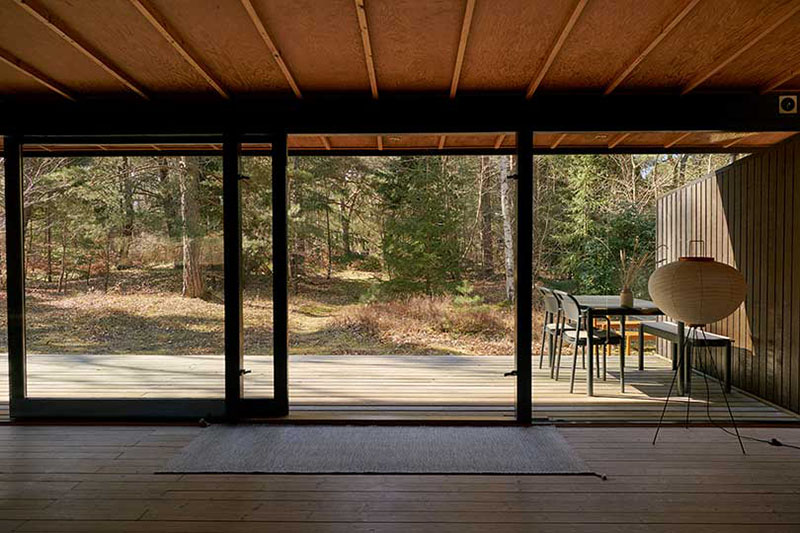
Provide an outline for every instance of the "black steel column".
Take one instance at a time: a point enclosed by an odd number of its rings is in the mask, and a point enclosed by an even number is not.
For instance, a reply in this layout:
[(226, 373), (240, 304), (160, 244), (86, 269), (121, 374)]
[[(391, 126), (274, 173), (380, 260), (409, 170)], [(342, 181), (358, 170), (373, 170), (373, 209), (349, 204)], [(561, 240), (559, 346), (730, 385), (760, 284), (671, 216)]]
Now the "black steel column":
[(25, 291), (23, 197), (22, 176), (22, 147), (19, 138), (7, 136), (4, 140), (4, 154), (7, 262), (8, 362), (11, 406), (13, 415), (14, 400), (26, 398), (26, 357), (25, 334)]
[(516, 297), (515, 330), (515, 347), (517, 376), (516, 395), (516, 418), (519, 423), (528, 424), (532, 422), (532, 284), (533, 208), (533, 164), (532, 131), (526, 129), (517, 132), (517, 191), (516, 214), (517, 225), (516, 242), (515, 293)]
[(223, 137), (223, 215), (224, 249), (225, 362), (225, 400), (226, 416), (231, 419), (237, 419), (241, 413), (240, 407), (243, 394), (243, 327), (242, 294), (242, 266), (241, 262), (242, 248), (240, 172), (239, 164), (240, 146), (238, 135), (230, 133)]
[(274, 136), (272, 143), (272, 202), (273, 236), (273, 345), (274, 397), (278, 405), (279, 414), (288, 414), (288, 290), (289, 272), (288, 249), (288, 188), (286, 171), (288, 159), (287, 136), (284, 131)]

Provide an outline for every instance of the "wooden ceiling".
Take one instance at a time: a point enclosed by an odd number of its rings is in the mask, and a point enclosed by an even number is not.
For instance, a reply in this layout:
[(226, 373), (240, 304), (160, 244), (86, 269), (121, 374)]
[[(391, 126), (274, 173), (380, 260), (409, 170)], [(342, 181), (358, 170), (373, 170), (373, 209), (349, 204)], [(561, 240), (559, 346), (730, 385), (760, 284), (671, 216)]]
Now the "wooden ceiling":
[[(531, 96), (550, 93), (589, 93), (682, 94), (702, 92), (800, 92), (800, 0), (0, 0), (0, 99), (7, 102), (92, 101), (237, 101), (278, 96), (304, 99), (316, 94), (347, 93), (374, 100), (388, 94), (412, 92), (450, 94), (501, 92)], [(736, 134), (668, 132), (592, 133), (536, 134), (535, 147), (554, 150), (568, 148), (615, 149), (632, 148), (753, 149), (781, 141), (788, 133)], [(290, 149), (325, 150), (476, 149), (513, 147), (513, 135), (291, 136)]]

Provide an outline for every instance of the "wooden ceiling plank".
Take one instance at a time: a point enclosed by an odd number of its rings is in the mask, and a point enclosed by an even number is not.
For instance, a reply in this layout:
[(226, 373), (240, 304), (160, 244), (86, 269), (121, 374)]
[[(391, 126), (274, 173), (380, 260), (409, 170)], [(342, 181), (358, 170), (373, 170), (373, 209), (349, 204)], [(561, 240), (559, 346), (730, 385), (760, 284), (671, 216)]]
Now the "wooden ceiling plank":
[(776, 89), (796, 77), (800, 76), (800, 68), (797, 68), (786, 71), (770, 81), (760, 88), (759, 93), (763, 95)]
[(689, 0), (677, 14), (663, 27), (661, 31), (639, 54), (631, 63), (627, 65), (605, 89), (604, 95), (608, 95), (618, 87), (634, 70), (663, 40), (694, 8), (701, 0)]
[(373, 58), (373, 54), (366, 15), (365, 0), (354, 0), (361, 34), (366, 66), (369, 79), (372, 97), (376, 100), (379, 95), (378, 90), (376, 73)]
[(240, 0), (244, 8), (255, 27), (261, 38), (269, 50), (272, 56), (290, 87), (297, 98), (302, 98), (302, 94), (291, 72), (283, 58), (274, 41), (267, 30), (262, 20), (255, 10), (251, 0)]
[(502, 144), (505, 140), (506, 134), (502, 133), (504, 134), (499, 134), (496, 138), (494, 142), (494, 149), (499, 149)]
[(744, 44), (735, 51), (726, 57), (719, 60), (715, 66), (708, 71), (697, 76), (682, 89), (681, 94), (684, 95), (691, 91), (706, 81), (735, 60), (780, 26), (794, 15), (800, 12), (800, 2), (794, 2), (792, 6), (770, 25), (761, 29), (744, 42)]
[(67, 89), (51, 78), (42, 73), (36, 69), (17, 58), (5, 50), (0, 49), (0, 61), (21, 73), (31, 78), (37, 82), (67, 99), (74, 102), (77, 99)]
[(619, 145), (623, 141), (631, 135), (630, 131), (620, 134), (613, 138), (608, 142), (608, 149), (612, 149)]
[(738, 144), (742, 141), (748, 138), (759, 134), (759, 132), (749, 132), (742, 135), (724, 144), (723, 143), (723, 148), (730, 148)]
[(377, 136), (377, 147), (379, 151), (382, 151), (383, 149), (383, 140), (381, 135)]
[(87, 43), (62, 21), (56, 18), (40, 5), (32, 0), (12, 0), (19, 6), (58, 36), (126, 87), (144, 99), (149, 101), (149, 96), (136, 82)]
[(555, 42), (552, 45), (544, 63), (529, 85), (526, 92), (526, 98), (530, 99), (541, 83), (564, 44), (566, 40), (576, 23), (589, 0), (578, 0), (572, 11), (570, 16)]
[(563, 133), (550, 145), (550, 149), (554, 149), (558, 147), (562, 141), (566, 138), (567, 134), (568, 133)]
[(664, 145), (664, 148), (667, 149), (672, 147), (679, 143), (688, 137), (693, 133), (691, 132), (686, 132), (680, 134), (669, 142)]
[(468, 41), (476, 0), (467, 0), (466, 7), (463, 19), (458, 48), (450, 89), (450, 98), (455, 98), (461, 74), (466, 47)]
[(442, 135), (439, 137), (438, 148), (438, 149), (442, 150), (445, 146), (446, 139), (446, 135)]
[(330, 151), (332, 149), (331, 144), (327, 136), (321, 135), (319, 137), (323, 144), (325, 149), (326, 150)]
[(230, 98), (229, 94), (215, 78), (208, 68), (201, 63), (190, 51), (188, 47), (180, 38), (174, 28), (163, 15), (158, 12), (147, 0), (129, 0), (132, 4), (153, 27), (206, 82), (221, 96), (226, 99)]

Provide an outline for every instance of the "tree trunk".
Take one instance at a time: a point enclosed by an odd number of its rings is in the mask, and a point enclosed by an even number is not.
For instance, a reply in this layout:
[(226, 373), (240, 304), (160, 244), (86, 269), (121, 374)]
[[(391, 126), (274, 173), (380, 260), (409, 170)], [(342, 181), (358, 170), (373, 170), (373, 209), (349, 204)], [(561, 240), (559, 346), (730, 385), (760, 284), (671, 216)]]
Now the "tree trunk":
[(158, 172), (159, 190), (161, 205), (164, 215), (165, 223), (167, 232), (170, 238), (176, 240), (181, 238), (181, 228), (179, 208), (180, 203), (176, 195), (176, 189), (174, 180), (170, 180), (170, 173), (169, 160), (165, 157), (161, 157), (157, 159), (158, 163)]
[(342, 233), (342, 240), (343, 252), (345, 256), (349, 256), (352, 252), (351, 245), (350, 218), (347, 207), (343, 201), (340, 205), (340, 217)]
[(58, 286), (57, 293), (66, 292), (66, 286), (65, 288), (66, 278), (66, 261), (67, 239), (67, 230), (66, 225), (62, 230), (62, 244), (61, 265)]
[(108, 292), (110, 272), (111, 245), (112, 243), (112, 233), (110, 230), (107, 235), (104, 258), (104, 292)]
[(200, 262), (200, 247), (202, 234), (199, 217), (198, 192), (200, 171), (198, 158), (191, 156), (182, 156), (180, 160), (180, 195), (182, 242), (183, 273), (182, 296), (190, 298), (203, 298), (206, 294), (202, 270)]
[(515, 296), (514, 291), (514, 264), (513, 235), (511, 219), (511, 209), (509, 203), (509, 156), (500, 156), (500, 166), (499, 177), (501, 209), (503, 221), (503, 233), (506, 291), (507, 300), (514, 301)]
[(129, 252), (134, 233), (134, 212), (133, 196), (134, 178), (128, 157), (122, 157), (120, 169), (120, 184), (122, 200), (122, 210), (124, 214), (121, 233), (122, 237), (117, 265), (122, 268), (126, 268), (131, 266), (131, 262), (129, 256)]
[(326, 203), (325, 209), (326, 227), (327, 249), (327, 279), (330, 279), (332, 274), (332, 241), (330, 221), (330, 212), (329, 207)]
[(48, 204), (46, 214), (46, 222), (47, 226), (46, 233), (47, 257), (47, 282), (52, 283), (52, 274), (53, 270), (52, 255), (52, 209)]
[(494, 242), (492, 229), (493, 213), (492, 199), (490, 182), (488, 178), (488, 157), (484, 156), (480, 158), (480, 192), (481, 230), (482, 264), (485, 275), (490, 276), (494, 273), (494, 255), (493, 244)]

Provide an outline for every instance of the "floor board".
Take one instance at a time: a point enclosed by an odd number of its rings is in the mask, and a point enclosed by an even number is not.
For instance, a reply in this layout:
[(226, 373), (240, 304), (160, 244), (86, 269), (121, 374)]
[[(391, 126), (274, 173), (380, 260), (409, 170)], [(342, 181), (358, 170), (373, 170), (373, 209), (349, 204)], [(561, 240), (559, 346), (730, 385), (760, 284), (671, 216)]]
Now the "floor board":
[[(255, 530), (300, 532), (313, 531), (487, 531), (598, 532), (792, 532), (800, 530), (800, 451), (747, 442), (748, 456), (742, 456), (734, 439), (715, 428), (666, 428), (655, 447), (650, 443), (654, 429), (639, 427), (563, 427), (558, 429), (592, 469), (607, 474), (608, 480), (582, 476), (406, 475), (157, 475), (152, 472), (202, 430), (194, 427), (160, 426), (34, 426), (0, 425), (0, 531), (249, 532)], [(748, 435), (800, 444), (800, 428), (750, 428), (745, 431)]]

